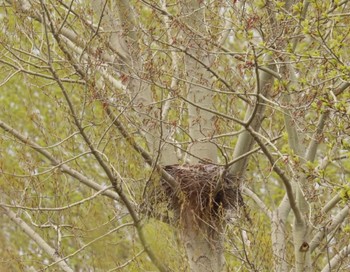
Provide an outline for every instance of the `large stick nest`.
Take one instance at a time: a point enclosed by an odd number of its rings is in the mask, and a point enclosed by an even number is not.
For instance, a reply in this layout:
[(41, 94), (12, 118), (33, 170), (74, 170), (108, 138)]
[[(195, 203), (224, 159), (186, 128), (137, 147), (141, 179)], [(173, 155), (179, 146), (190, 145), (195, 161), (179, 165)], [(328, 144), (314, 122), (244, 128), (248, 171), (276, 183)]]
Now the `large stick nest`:
[(168, 204), (167, 209), (174, 210), (177, 221), (183, 213), (190, 211), (203, 220), (208, 220), (216, 218), (221, 215), (223, 211), (231, 209), (236, 209), (244, 204), (240, 189), (240, 182), (233, 176), (228, 173), (223, 167), (211, 164), (202, 164), (168, 165), (163, 168), (178, 182), (179, 186), (176, 190), (170, 187), (166, 181), (162, 179), (158, 187), (152, 189), (152, 205), (156, 204), (165, 200)]

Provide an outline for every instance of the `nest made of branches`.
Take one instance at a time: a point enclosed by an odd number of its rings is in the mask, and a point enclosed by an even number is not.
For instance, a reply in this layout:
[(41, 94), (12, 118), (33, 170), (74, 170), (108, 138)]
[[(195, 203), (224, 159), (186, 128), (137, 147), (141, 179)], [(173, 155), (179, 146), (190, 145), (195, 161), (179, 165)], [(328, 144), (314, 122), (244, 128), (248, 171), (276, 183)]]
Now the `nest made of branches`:
[(228, 172), (223, 167), (211, 164), (201, 164), (169, 165), (165, 166), (164, 170), (168, 172), (179, 184), (179, 191), (174, 191), (163, 179), (162, 184), (166, 194), (170, 200), (170, 206), (175, 210), (180, 210), (184, 204), (202, 218), (205, 214), (217, 215), (220, 209), (234, 209), (240, 206), (244, 206), (243, 199), (240, 190), (240, 182)]

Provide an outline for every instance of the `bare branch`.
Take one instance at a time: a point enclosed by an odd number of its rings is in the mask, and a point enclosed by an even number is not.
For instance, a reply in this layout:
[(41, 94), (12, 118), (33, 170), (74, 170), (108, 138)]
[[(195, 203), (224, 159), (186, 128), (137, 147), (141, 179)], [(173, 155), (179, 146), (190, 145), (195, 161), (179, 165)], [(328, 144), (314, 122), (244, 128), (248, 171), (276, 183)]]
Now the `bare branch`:
[[(133, 206), (128, 198), (124, 193), (121, 186), (121, 177), (116, 176), (100, 155), (100, 154), (96, 149), (83, 129), (77, 116), (73, 105), (66, 91), (64, 86), (61, 81), (51, 63), (48, 64), (53, 75), (65, 98), (72, 115), (74, 122), (83, 138), (85, 142), (88, 146), (98, 162), (103, 169), (111, 183), (114, 189), (118, 194), (125, 205), (128, 211), (134, 222), (134, 224), (141, 242), (146, 252), (156, 267), (161, 271), (168, 271), (168, 268), (158, 258), (150, 247), (146, 241), (140, 221), (136, 212)], [(62, 46), (59, 35), (55, 31), (52, 21), (51, 22), (49, 13), (45, 7), (47, 17), (50, 21), (51, 32), (60, 46), (71, 61), (73, 58)], [(80, 74), (84, 76), (85, 74), (80, 70)], [(74, 61), (72, 64), (75, 65)]]
[[(248, 152), (238, 157), (236, 157), (231, 161), (226, 164), (227, 167), (228, 165), (228, 167), (234, 164), (240, 160), (245, 159), (245, 157), (247, 157), (256, 152), (260, 150), (262, 148), (258, 147), (255, 147), (257, 148), (252, 149)], [(278, 136), (276, 137), (270, 141), (266, 143), (267, 147), (271, 143), (281, 138), (281, 136)]]
[[(251, 131), (259, 131), (262, 121), (263, 115), (265, 108), (265, 104), (259, 103), (260, 99), (258, 99), (255, 108), (247, 110), (245, 118), (246, 121), (250, 120)], [(253, 143), (253, 136), (250, 132), (246, 131), (241, 134), (238, 138), (235, 148), (233, 156), (235, 158), (239, 157), (244, 154), (248, 152), (251, 148)], [(262, 95), (266, 97), (273, 83), (273, 79), (272, 75), (264, 72), (258, 74), (260, 85), (257, 87), (261, 89), (257, 92)], [(245, 159), (241, 160), (234, 164), (229, 168), (230, 173), (239, 176), (243, 174), (245, 170), (245, 165), (247, 164), (248, 158), (246, 157)], [(266, 63), (271, 63), (272, 59), (270, 55), (266, 60)], [(253, 116), (252, 114), (254, 110), (255, 114)], [(244, 127), (245, 123), (241, 122)], [(273, 66), (269, 68), (273, 69)]]
[(325, 236), (327, 235), (340, 225), (349, 215), (349, 206), (345, 206), (337, 215), (324, 226), (320, 228), (320, 229), (310, 242), (310, 252), (313, 252), (319, 245)]
[(53, 211), (55, 212), (64, 210), (72, 208), (72, 207), (80, 205), (85, 203), (86, 202), (91, 200), (102, 194), (106, 191), (112, 188), (112, 186), (109, 186), (95, 193), (91, 196), (83, 199), (74, 203), (68, 204), (67, 206), (59, 207), (49, 207), (51, 208), (45, 207), (29, 207), (17, 205), (11, 205), (3, 203), (0, 203), (0, 205), (4, 206), (4, 207), (20, 209), (24, 210), (39, 211)]
[[(305, 159), (308, 161), (313, 161), (315, 157), (316, 153), (324, 127), (326, 123), (326, 120), (329, 116), (330, 112), (326, 109), (324, 113), (320, 116), (316, 130), (310, 142), (305, 155)], [(338, 96), (350, 86), (350, 82), (344, 82), (343, 84), (334, 91), (334, 95)]]
[(263, 212), (268, 216), (271, 221), (272, 217), (272, 212), (270, 210), (260, 198), (252, 191), (246, 187), (244, 187), (242, 191), (243, 191), (244, 195), (245, 194), (249, 197), (254, 200), (254, 201)]
[(110, 270), (107, 271), (109, 272), (117, 271), (119, 270), (126, 267), (127, 266), (131, 263), (139, 256), (145, 251), (143, 250), (142, 250), (134, 256), (133, 257), (133, 258), (122, 264)]
[[(76, 179), (82, 183), (97, 191), (105, 190), (103, 186), (93, 181), (86, 177), (82, 174), (66, 165), (62, 165), (60, 161), (53, 156), (44, 148), (38, 145), (28, 137), (23, 135), (19, 132), (4, 122), (0, 120), (0, 127), (5, 131), (9, 133), (19, 140), (24, 144), (30, 146), (31, 148), (45, 157), (50, 161), (53, 166), (60, 165), (61, 171), (67, 174)], [(112, 191), (108, 190), (102, 193), (115, 201), (119, 199), (118, 195)]]
[(321, 212), (325, 214), (329, 212), (332, 208), (333, 209), (338, 202), (341, 201), (341, 198), (339, 193), (337, 194), (322, 208)]
[(77, 250), (70, 254), (46, 266), (45, 269), (47, 269), (63, 261), (65, 261), (70, 258), (76, 255), (82, 251), (89, 246), (98, 241), (121, 229), (122, 228), (135, 225), (132, 223), (127, 223), (123, 224), (118, 226), (119, 227), (114, 228), (111, 230), (98, 237), (87, 243), (83, 246)]
[(333, 269), (337, 267), (344, 259), (350, 255), (350, 245), (345, 245), (347, 246), (343, 247), (341, 251), (333, 257), (327, 265), (323, 268), (321, 272), (329, 272), (334, 271)]
[(292, 185), (290, 181), (285, 175), (283, 171), (277, 166), (276, 161), (275, 161), (265, 145), (264, 144), (260, 139), (258, 134), (249, 127), (247, 127), (247, 131), (251, 134), (254, 139), (258, 144), (268, 159), (273, 169), (278, 175), (281, 179), (286, 189), (286, 193), (292, 209), (294, 213), (295, 217), (298, 222), (303, 222), (303, 218), (300, 211), (295, 199)]
[(317, 128), (312, 138), (306, 151), (305, 158), (308, 161), (313, 161), (315, 157), (316, 153), (320, 140), (321, 135), (323, 131), (324, 125), (325, 127), (326, 122), (325, 122), (329, 115), (329, 111), (327, 111), (321, 115), (318, 123)]
[(36, 232), (24, 221), (8, 208), (0, 204), (0, 206), (4, 211), (7, 216), (15, 223), (19, 226), (21, 230), (29, 236), (45, 253), (49, 255), (62, 270), (66, 272), (73, 272), (74, 270), (68, 266), (68, 265), (63, 258), (62, 260), (58, 252), (53, 248)]

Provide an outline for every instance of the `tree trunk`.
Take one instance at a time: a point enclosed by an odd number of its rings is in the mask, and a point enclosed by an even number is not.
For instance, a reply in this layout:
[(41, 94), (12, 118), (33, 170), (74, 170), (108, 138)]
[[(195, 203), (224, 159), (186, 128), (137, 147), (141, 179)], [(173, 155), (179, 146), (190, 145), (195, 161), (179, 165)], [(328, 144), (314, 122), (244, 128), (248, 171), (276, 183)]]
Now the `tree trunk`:
[(289, 271), (288, 268), (287, 255), (286, 248), (285, 227), (288, 215), (290, 210), (290, 206), (287, 197), (284, 197), (279, 207), (272, 213), (271, 224), (271, 232), (272, 248), (274, 259), (274, 271), (285, 272)]
[[(208, 140), (204, 141), (199, 141), (200, 139), (209, 138), (215, 134), (214, 121), (214, 115), (205, 109), (212, 109), (213, 93), (204, 87), (210, 87), (210, 80), (212, 75), (207, 69), (210, 65), (210, 60), (208, 52), (210, 45), (202, 38), (198, 37), (198, 33), (206, 35), (204, 10), (202, 1), (192, 0), (184, 4), (183, 14), (184, 16), (184, 24), (182, 34), (183, 45), (186, 52), (184, 56), (185, 60), (188, 92), (187, 98), (190, 103), (188, 106), (189, 120), (189, 134), (193, 142), (189, 148), (189, 158), (188, 162), (192, 164), (202, 161), (217, 162), (217, 147)], [(208, 221), (199, 217), (189, 208), (184, 210), (180, 220), (183, 242), (188, 259), (191, 272), (200, 272), (222, 271), (224, 262), (223, 251), (223, 242), (219, 217), (212, 218)]]
[(219, 225), (213, 226), (197, 218), (197, 216), (191, 211), (187, 210), (185, 215), (182, 216), (181, 224), (182, 230), (182, 237), (184, 246), (188, 259), (189, 266), (191, 272), (217, 272), (222, 271), (224, 263), (223, 250), (223, 245), (221, 229)]

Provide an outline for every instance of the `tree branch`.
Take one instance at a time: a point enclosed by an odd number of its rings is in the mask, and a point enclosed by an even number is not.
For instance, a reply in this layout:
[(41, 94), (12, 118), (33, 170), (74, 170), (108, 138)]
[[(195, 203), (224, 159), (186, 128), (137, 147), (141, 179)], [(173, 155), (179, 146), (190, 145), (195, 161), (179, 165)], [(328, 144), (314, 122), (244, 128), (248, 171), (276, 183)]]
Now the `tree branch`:
[(21, 230), (29, 236), (45, 253), (49, 255), (49, 257), (53, 259), (63, 271), (68, 272), (73, 272), (73, 269), (69, 267), (65, 260), (61, 259), (58, 252), (53, 248), (36, 232), (24, 221), (8, 208), (0, 204), (0, 206), (4, 211), (7, 216), (15, 223), (19, 226)]
[(66, 260), (74, 256), (79, 253), (92, 244), (99, 241), (104, 238), (113, 233), (125, 227), (131, 226), (135, 225), (132, 223), (124, 223), (124, 224), (117, 226), (119, 227), (114, 228), (111, 230), (98, 237), (87, 243), (83, 246), (77, 250), (70, 254), (46, 266), (45, 269), (47, 269), (53, 266), (58, 263)]
[[(333, 269), (337, 266), (349, 255), (350, 255), (350, 245), (346, 245), (340, 252), (333, 257), (327, 265), (323, 268), (321, 272), (329, 272), (334, 271)], [(338, 271), (340, 271), (339, 269)]]
[[(97, 191), (101, 191), (105, 189), (103, 186), (91, 180), (82, 174), (75, 170), (63, 164), (57, 159), (48, 152), (45, 148), (38, 145), (34, 142), (28, 137), (23, 135), (19, 132), (7, 124), (0, 120), (0, 128), (14, 136), (16, 139), (20, 140), (23, 144), (27, 145), (40, 154), (47, 158), (51, 163), (54, 166), (60, 165), (60, 170), (65, 173), (76, 179), (82, 183), (93, 189)], [(106, 190), (102, 194), (114, 200), (119, 200), (118, 195), (114, 192), (110, 190)]]
[(339, 192), (338, 194), (337, 194), (322, 208), (321, 212), (325, 214), (329, 212), (341, 199)]
[[(115, 115), (108, 105), (104, 105), (104, 108), (107, 114), (111, 119), (113, 123), (125, 139), (134, 149), (138, 153), (143, 157), (147, 164), (153, 167), (154, 163), (150, 154), (138, 144), (134, 140), (132, 136), (127, 132), (127, 130)], [(62, 45), (60, 37), (56, 32), (55, 37), (60, 47), (60, 48), (67, 57), (71, 64), (79, 75), (84, 79), (85, 79), (86, 83), (90, 84), (87, 76), (82, 69), (81, 70), (74, 60), (72, 56), (66, 48)], [(163, 178), (175, 191), (178, 189), (178, 185), (176, 181), (165, 171), (164, 171), (160, 165), (156, 165), (161, 174)], [(118, 89), (122, 87), (124, 88), (119, 81), (116, 84), (113, 77), (109, 76), (106, 72), (102, 71), (101, 72), (104, 76), (109, 82), (114, 87)], [(82, 50), (78, 47), (71, 49), (78, 50)]]
[[(245, 120), (246, 122), (250, 120), (251, 131), (259, 131), (262, 122), (263, 114), (265, 110), (265, 105), (261, 103), (259, 98), (258, 98), (254, 109), (248, 109), (246, 113)], [(246, 131), (239, 135), (234, 151), (233, 158), (237, 158), (250, 151), (253, 144), (253, 140), (254, 136), (250, 132)], [(266, 97), (273, 83), (273, 75), (263, 72), (256, 75), (259, 79), (259, 86), (256, 87), (261, 89), (256, 92)], [(229, 168), (229, 172), (234, 175), (238, 175), (239, 176), (243, 174), (245, 170), (245, 166), (248, 160), (248, 157), (245, 157), (245, 159), (241, 160), (234, 164)], [(272, 57), (268, 56), (265, 63), (269, 63), (272, 61)], [(246, 123), (240, 122), (244, 127), (246, 127)], [(269, 68), (274, 69), (274, 65)], [(252, 114), (254, 110), (255, 114), (253, 116)]]
[(327, 111), (321, 115), (318, 123), (317, 128), (310, 142), (305, 154), (305, 160), (308, 161), (314, 161), (316, 154), (316, 152), (320, 142), (320, 138), (322, 134), (324, 126), (325, 126), (326, 122), (325, 122), (329, 115), (329, 111)]
[(310, 243), (310, 252), (313, 252), (319, 245), (324, 237), (338, 226), (348, 217), (349, 213), (349, 206), (345, 206), (330, 222), (328, 222), (326, 226), (321, 227), (321, 228), (313, 238)]
[(254, 201), (263, 212), (268, 216), (271, 221), (272, 217), (272, 212), (270, 210), (260, 198), (252, 191), (246, 187), (245, 186), (242, 190), (244, 194), (245, 194), (249, 197), (254, 200)]
[[(105, 162), (102, 158), (99, 153), (95, 148), (83, 129), (78, 119), (73, 105), (65, 89), (65, 88), (52, 65), (49, 61), (48, 64), (53, 75), (65, 98), (72, 115), (74, 122), (88, 147), (89, 147), (92, 153), (108, 177), (115, 190), (118, 194), (120, 198), (125, 205), (130, 215), (134, 222), (135, 227), (137, 231), (140, 241), (149, 257), (153, 263), (160, 271), (164, 272), (170, 270), (159, 259), (154, 253), (147, 243), (144, 235), (142, 226), (137, 214), (133, 206), (130, 201), (124, 193), (121, 186), (121, 177), (116, 176), (110, 168)], [(61, 44), (59, 35), (56, 32), (52, 22), (48, 11), (45, 6), (42, 4), (49, 22), (51, 32), (56, 40), (61, 49), (64, 49)], [(69, 60), (73, 60), (72, 56), (65, 50), (64, 53), (68, 56)]]
[(281, 179), (286, 189), (286, 192), (288, 196), (288, 199), (296, 219), (299, 222), (303, 222), (303, 218), (300, 211), (295, 199), (292, 185), (288, 178), (286, 177), (284, 173), (277, 165), (276, 161), (275, 161), (265, 145), (260, 139), (257, 133), (249, 127), (247, 127), (247, 130), (254, 139), (258, 144), (268, 159), (272, 167), (272, 168)]
[(75, 206), (83, 204), (86, 202), (91, 200), (102, 194), (107, 190), (108, 190), (113, 187), (111, 186), (109, 186), (95, 193), (89, 197), (85, 198), (81, 200), (67, 205), (62, 207), (49, 207), (51, 208), (45, 207), (31, 207), (16, 205), (12, 205), (1, 203), (0, 204), (1, 205), (5, 207), (19, 209), (23, 210), (38, 211), (36, 212), (45, 211), (51, 211), (55, 212), (64, 210), (69, 209)]

